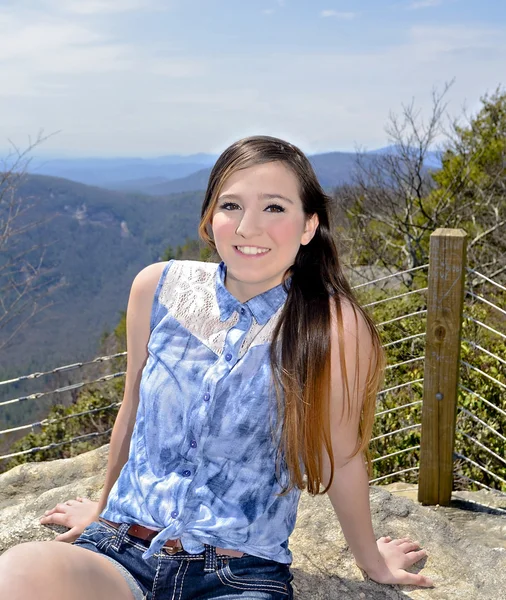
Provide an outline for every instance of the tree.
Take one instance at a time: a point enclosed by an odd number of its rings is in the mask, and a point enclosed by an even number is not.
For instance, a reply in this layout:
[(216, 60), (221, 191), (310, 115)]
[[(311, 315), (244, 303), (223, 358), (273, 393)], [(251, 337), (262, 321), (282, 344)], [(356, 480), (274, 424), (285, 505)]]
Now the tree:
[(50, 219), (35, 219), (32, 211), (36, 199), (25, 197), (21, 192), (22, 183), (27, 173), (30, 152), (45, 139), (40, 135), (24, 151), (14, 146), (3, 162), (0, 169), (0, 349), (5, 347), (34, 317), (52, 304), (51, 294), (62, 285), (53, 274), (44, 268), (44, 255), (49, 243), (38, 242), (33, 234), (44, 223)]
[(490, 96), (486, 95), (481, 99), (482, 107), (476, 116), (470, 119), (467, 125), (455, 124), (451, 141), (442, 157), (442, 169), (432, 176), (437, 186), (431, 196), (435, 214), (456, 227), (462, 227), (469, 234), (468, 255), (470, 266), (478, 268), (490, 277), (496, 279), (506, 271), (506, 94), (499, 89)]
[[(446, 131), (447, 106), (444, 100), (450, 85), (446, 85), (442, 92), (433, 92), (432, 110), (428, 120), (424, 121), (413, 103), (403, 106), (401, 117), (391, 113), (386, 129), (391, 145), (391, 151), (374, 156), (358, 154), (354, 184), (337, 190), (335, 196), (338, 203), (346, 207), (352, 231), (358, 234), (350, 237), (358, 240), (353, 252), (353, 262), (379, 265), (393, 272), (420, 266), (428, 261), (429, 235), (438, 227), (463, 228), (469, 234), (468, 257), (470, 266), (478, 266), (493, 277), (505, 272), (506, 249), (504, 236), (506, 192), (506, 92), (483, 97), (481, 110), (464, 125), (454, 121)], [(445, 139), (440, 155), (441, 169), (430, 169), (434, 157), (431, 150), (441, 136)], [(413, 278), (407, 278), (408, 286)]]

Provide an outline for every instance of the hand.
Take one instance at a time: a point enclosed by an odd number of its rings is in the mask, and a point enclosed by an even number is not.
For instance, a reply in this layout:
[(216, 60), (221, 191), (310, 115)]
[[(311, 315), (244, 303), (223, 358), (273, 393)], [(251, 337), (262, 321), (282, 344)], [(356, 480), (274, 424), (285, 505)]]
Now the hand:
[(419, 543), (411, 541), (409, 538), (393, 539), (388, 536), (377, 540), (378, 549), (384, 561), (383, 565), (379, 566), (377, 570), (366, 571), (367, 575), (376, 582), (387, 584), (395, 584), (414, 585), (424, 587), (433, 587), (434, 584), (431, 579), (423, 575), (409, 572), (405, 570), (426, 556), (427, 554), (425, 550), (421, 549)]
[(68, 530), (54, 538), (54, 541), (71, 542), (75, 541), (89, 524), (98, 519), (98, 503), (85, 498), (78, 497), (74, 500), (69, 500), (63, 503), (59, 503), (52, 509), (45, 511), (44, 516), (40, 518), (41, 525), (54, 525), (66, 527)]

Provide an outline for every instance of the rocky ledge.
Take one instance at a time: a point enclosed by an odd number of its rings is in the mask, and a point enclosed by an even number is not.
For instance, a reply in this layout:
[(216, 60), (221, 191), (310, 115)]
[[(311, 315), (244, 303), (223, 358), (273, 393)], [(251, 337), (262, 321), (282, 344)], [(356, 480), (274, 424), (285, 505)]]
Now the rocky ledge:
[[(430, 589), (379, 585), (362, 577), (347, 546), (328, 498), (302, 495), (296, 528), (291, 539), (291, 547), (294, 557), (293, 565), (295, 597), (299, 600), (403, 599), (466, 600), (506, 600), (506, 498), (492, 493), (455, 493), (451, 508), (423, 507), (416, 502), (416, 487), (396, 484), (391, 486), (371, 488), (371, 503), (374, 526), (377, 536), (408, 537), (419, 541), (429, 552), (428, 558), (414, 567), (421, 569), (435, 581), (437, 587)], [(32, 540), (51, 540), (55, 534), (38, 523), (38, 517), (55, 504), (78, 495), (98, 499), (106, 468), (108, 445), (71, 459), (21, 465), (0, 476), (0, 553), (20, 542)]]

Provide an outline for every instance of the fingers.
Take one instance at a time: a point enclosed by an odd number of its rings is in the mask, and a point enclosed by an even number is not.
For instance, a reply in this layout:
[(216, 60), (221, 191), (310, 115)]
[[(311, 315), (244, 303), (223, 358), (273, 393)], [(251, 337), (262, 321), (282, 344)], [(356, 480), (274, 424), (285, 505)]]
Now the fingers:
[(69, 516), (64, 513), (53, 513), (53, 514), (43, 517), (39, 520), (41, 524), (54, 524), (59, 525), (68, 526), (68, 522)]
[(409, 538), (398, 538), (400, 539), (396, 539), (392, 540), (392, 543), (396, 545), (400, 545), (407, 542), (412, 544), (412, 540)]
[(413, 585), (423, 587), (434, 587), (434, 582), (428, 577), (424, 575), (412, 573), (404, 571), (398, 578), (396, 583), (408, 585)]
[(76, 497), (76, 500), (70, 499), (63, 503), (59, 503), (51, 509), (45, 511), (43, 517), (40, 517), (40, 519), (51, 515), (55, 513), (61, 512), (66, 512), (68, 506), (73, 506), (87, 502), (91, 501), (81, 497)]
[(420, 544), (417, 542), (404, 542), (398, 546), (401, 548), (407, 555), (407, 553), (415, 551), (420, 550)]
[(426, 557), (427, 553), (424, 549), (416, 551), (410, 552), (405, 555), (407, 560), (406, 565), (407, 566), (411, 566), (413, 565), (420, 560)]
[(383, 536), (378, 539), (379, 542), (387, 543), (391, 541), (393, 539), (389, 536)]
[(55, 537), (53, 541), (58, 541), (62, 542), (71, 543), (76, 540), (79, 536), (79, 533), (76, 534), (74, 530), (76, 528), (73, 528), (66, 532)]

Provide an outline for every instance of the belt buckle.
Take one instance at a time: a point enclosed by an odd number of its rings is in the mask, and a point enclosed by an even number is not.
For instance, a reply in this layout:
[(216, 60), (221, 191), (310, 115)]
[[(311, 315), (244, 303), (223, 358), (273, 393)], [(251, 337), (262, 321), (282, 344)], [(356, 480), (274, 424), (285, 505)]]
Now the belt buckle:
[(174, 555), (184, 550), (182, 546), (181, 542), (179, 542), (179, 545), (174, 547), (170, 546), (163, 546), (163, 550), (169, 555)]

